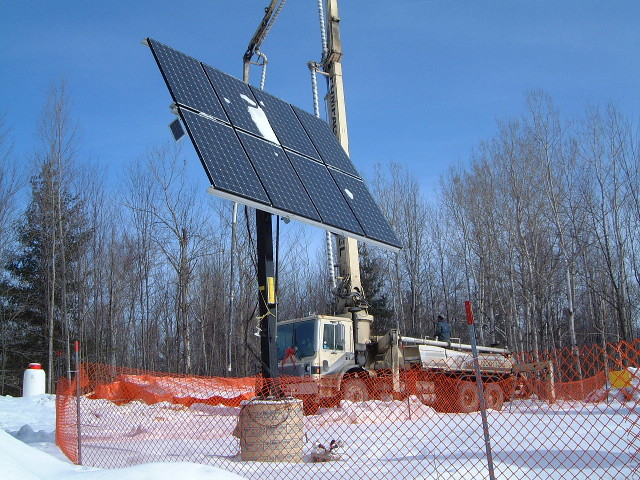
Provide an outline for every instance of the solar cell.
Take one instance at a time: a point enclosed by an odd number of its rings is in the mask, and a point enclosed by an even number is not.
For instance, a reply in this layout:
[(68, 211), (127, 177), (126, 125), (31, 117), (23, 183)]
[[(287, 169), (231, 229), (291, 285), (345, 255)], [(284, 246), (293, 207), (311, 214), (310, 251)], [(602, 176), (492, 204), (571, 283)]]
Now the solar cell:
[(218, 95), (226, 112), (234, 126), (264, 138), (275, 143), (279, 143), (263, 109), (258, 104), (247, 84), (240, 80), (224, 73), (210, 66), (203, 64), (205, 71)]
[(336, 170), (329, 169), (331, 175), (335, 180), (354, 213), (360, 224), (364, 230), (365, 236), (373, 239), (385, 244), (399, 248), (401, 247), (400, 242), (388, 223), (379, 207), (373, 198), (362, 180), (353, 177)]
[(312, 160), (287, 150), (287, 154), (291, 160), (298, 174), (320, 214), (323, 223), (341, 230), (363, 236), (364, 232), (325, 165)]
[(247, 152), (271, 200), (271, 205), (279, 210), (295, 214), (317, 222), (322, 222), (310, 198), (287, 157), (281, 147), (240, 131), (239, 137)]
[(257, 88), (250, 86), (251, 90), (265, 111), (268, 119), (274, 130), (281, 144), (288, 148), (320, 161), (320, 157), (309, 138), (297, 117), (294, 113), (290, 104)]
[(295, 106), (291, 106), (300, 120), (323, 161), (328, 165), (355, 176), (360, 177), (348, 156), (326, 122), (319, 118)]
[(269, 199), (262, 185), (233, 128), (209, 119), (185, 109), (180, 109), (181, 115), (211, 183), (214, 189), (270, 205)]
[(147, 39), (149, 44), (172, 97), (175, 102), (229, 123), (229, 120), (213, 90), (209, 81), (199, 61), (152, 39)]

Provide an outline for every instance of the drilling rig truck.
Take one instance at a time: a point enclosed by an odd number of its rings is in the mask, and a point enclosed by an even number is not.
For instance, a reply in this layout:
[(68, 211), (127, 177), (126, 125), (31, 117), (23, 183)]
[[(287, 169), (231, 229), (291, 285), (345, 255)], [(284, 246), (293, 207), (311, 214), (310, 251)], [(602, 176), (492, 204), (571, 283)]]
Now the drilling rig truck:
[[(370, 335), (372, 318), (364, 308), (351, 307), (351, 315), (312, 315), (301, 318), (283, 321), (278, 324), (278, 360), (279, 374), (287, 379), (280, 383), (284, 393), (302, 399), (306, 414), (314, 414), (320, 405), (328, 406), (335, 405), (341, 400), (357, 401), (402, 399), (414, 394), (423, 403), (444, 412), (471, 412), (479, 409), (480, 400), (476, 382), (471, 345), (400, 336), (396, 328), (382, 336)], [(536, 393), (549, 401), (553, 400), (553, 375), (551, 362), (518, 363), (507, 349), (478, 346), (478, 360), (484, 386), (484, 395), (487, 408), (501, 409), (506, 399), (530, 395), (533, 391), (528, 375), (535, 372), (544, 372), (545, 388)]]
[[(442, 411), (469, 412), (479, 409), (479, 394), (476, 384), (471, 345), (403, 336), (395, 328), (380, 336), (371, 336), (372, 316), (368, 314), (367, 304), (361, 284), (357, 243), (355, 239), (337, 236), (338, 259), (337, 266), (343, 294), (338, 296), (337, 316), (315, 315), (277, 322), (278, 375), (287, 378), (280, 383), (283, 393), (302, 399), (306, 414), (314, 414), (320, 405), (328, 406), (342, 400), (365, 401), (372, 399), (389, 400), (415, 395), (424, 403)], [(478, 360), (484, 387), (484, 397), (488, 408), (501, 409), (506, 397), (531, 393), (525, 381), (527, 372), (545, 372), (547, 383), (552, 385), (553, 374), (550, 362), (520, 364), (506, 349), (478, 346)], [(319, 66), (328, 80), (327, 108), (330, 125), (345, 151), (349, 152), (341, 61), (342, 56), (337, 0), (327, 0), (328, 47)], [(553, 387), (546, 389), (545, 397), (553, 401)], [(335, 268), (331, 259), (332, 276)]]

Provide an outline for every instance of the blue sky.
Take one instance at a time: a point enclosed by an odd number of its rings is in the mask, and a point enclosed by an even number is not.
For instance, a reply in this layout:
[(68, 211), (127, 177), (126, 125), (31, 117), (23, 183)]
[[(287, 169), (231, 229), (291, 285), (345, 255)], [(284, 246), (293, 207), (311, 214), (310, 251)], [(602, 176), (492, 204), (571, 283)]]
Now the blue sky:
[[(564, 117), (581, 116), (588, 104), (604, 105), (610, 101), (635, 120), (640, 114), (640, 1), (515, 1), (341, 0), (340, 11), (344, 56), (343, 63), (352, 161), (365, 177), (370, 176), (376, 163), (400, 162), (418, 177), (428, 193), (448, 166), (466, 161), (475, 145), (495, 134), (495, 121), (522, 114), (525, 92), (538, 88), (550, 93)], [(167, 124), (174, 118), (168, 109), (171, 99), (149, 49), (141, 44), (143, 37), (152, 37), (230, 74), (241, 77), (242, 56), (269, 0), (134, 1), (24, 1), (4, 2), (0, 19), (0, 110), (11, 130), (17, 156), (25, 160), (34, 149), (38, 119), (50, 84), (66, 78), (74, 116), (82, 129), (83, 154), (93, 157), (106, 169), (105, 181), (115, 184), (124, 166), (150, 147), (171, 140)], [(269, 58), (266, 91), (312, 112), (311, 86), (306, 61), (319, 60), (321, 48), (315, 0), (289, 0), (262, 49)], [(200, 167), (192, 147), (187, 144), (183, 151)], [(252, 83), (259, 83), (259, 69), (252, 70)], [(206, 188), (205, 171), (199, 170), (201, 181)]]

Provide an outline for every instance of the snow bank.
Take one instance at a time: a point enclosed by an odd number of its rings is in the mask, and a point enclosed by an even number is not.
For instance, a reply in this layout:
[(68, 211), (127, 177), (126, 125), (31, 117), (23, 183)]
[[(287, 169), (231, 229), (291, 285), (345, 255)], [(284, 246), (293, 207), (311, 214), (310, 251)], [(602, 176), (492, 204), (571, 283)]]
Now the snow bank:
[(376, 401), (358, 402), (342, 401), (340, 407), (327, 409), (321, 408), (318, 415), (305, 417), (305, 422), (308, 427), (312, 425), (316, 428), (323, 425), (332, 424), (377, 424), (402, 421), (409, 421), (424, 417), (433, 417), (438, 415), (433, 408), (423, 405), (417, 398), (412, 396), (407, 401)]
[(184, 462), (170, 463), (154, 463), (119, 469), (103, 470), (70, 464), (55, 445), (55, 395), (39, 395), (34, 397), (18, 398), (7, 396), (0, 397), (0, 477), (4, 480), (111, 480), (174, 480), (178, 478), (187, 478), (191, 480), (236, 480), (245, 478), (215, 467)]
[(175, 480), (175, 478), (187, 478), (191, 480), (236, 480), (244, 478), (237, 475), (214, 467), (183, 462), (175, 463), (155, 463), (119, 469), (101, 470), (68, 464), (21, 442), (5, 432), (0, 431), (0, 465), (2, 465), (2, 480), (124, 480)]
[(20, 397), (0, 396), (0, 430), (9, 431), (16, 431), (25, 425), (30, 425), (33, 430), (43, 430), (50, 432), (55, 431), (55, 396), (46, 394), (29, 397)]
[(636, 405), (640, 403), (640, 369), (631, 367), (627, 369), (631, 376), (629, 386), (618, 388), (610, 388), (606, 385), (603, 387), (592, 392), (586, 397), (586, 401), (591, 402), (614, 402), (635, 404)]
[(44, 430), (40, 430), (35, 432), (31, 426), (27, 424), (20, 428), (20, 430), (16, 432), (8, 432), (13, 436), (24, 443), (37, 443), (46, 442), (55, 443), (55, 432), (47, 432)]

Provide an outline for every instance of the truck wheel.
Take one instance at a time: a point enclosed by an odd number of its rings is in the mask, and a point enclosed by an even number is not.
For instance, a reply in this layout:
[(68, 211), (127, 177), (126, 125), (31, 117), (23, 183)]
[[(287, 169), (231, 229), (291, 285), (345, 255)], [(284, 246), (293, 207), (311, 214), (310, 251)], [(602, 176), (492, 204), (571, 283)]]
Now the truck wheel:
[(477, 387), (474, 383), (463, 381), (459, 383), (457, 394), (458, 411), (462, 413), (470, 413), (479, 409), (479, 395)]
[(436, 391), (435, 382), (422, 381), (418, 381), (416, 384), (416, 388), (417, 396), (421, 403), (427, 406), (433, 406), (436, 402), (437, 398)]
[(314, 415), (318, 413), (319, 407), (319, 403), (317, 397), (314, 395), (303, 395), (301, 399), (302, 399), (303, 403), (303, 411), (304, 415)]
[(392, 391), (384, 391), (380, 393), (379, 398), (381, 401), (386, 402), (390, 402), (394, 400), (394, 396)]
[(528, 399), (532, 396), (534, 388), (532, 380), (526, 377), (521, 377), (521, 383), (516, 390), (516, 397), (520, 399)]
[(363, 402), (369, 400), (369, 394), (366, 383), (362, 379), (356, 378), (345, 380), (342, 387), (343, 399), (353, 402)]
[(501, 410), (504, 404), (504, 393), (501, 387), (495, 383), (491, 383), (486, 385), (484, 389), (484, 393), (486, 404), (486, 409), (493, 409), (499, 411)]

